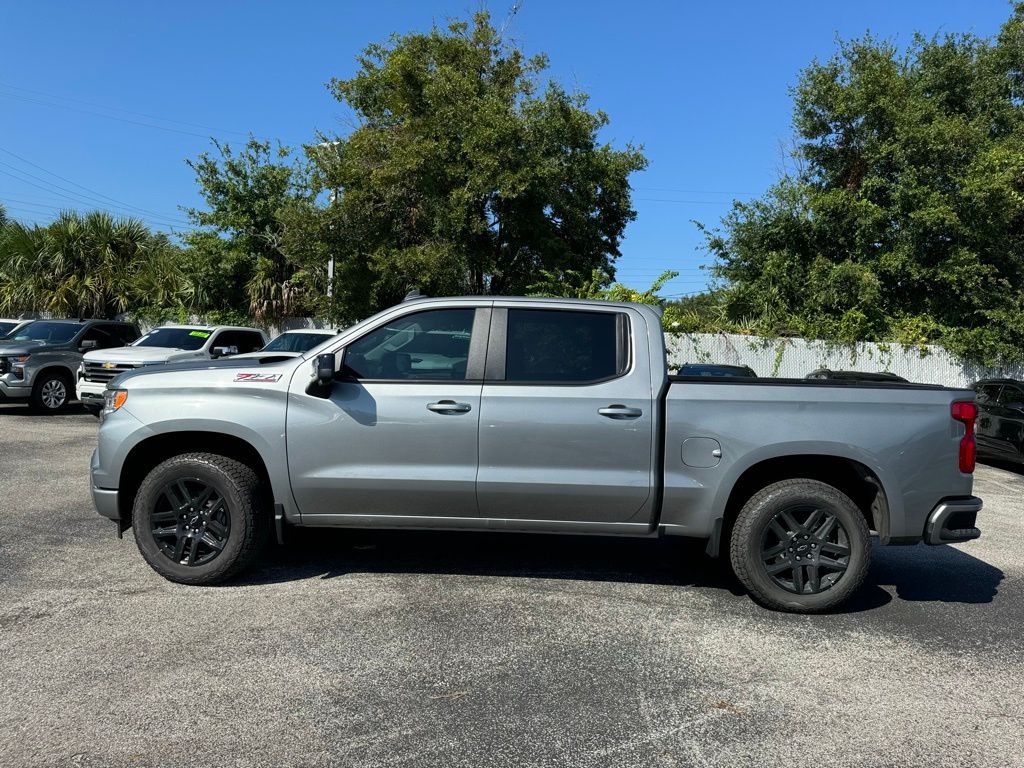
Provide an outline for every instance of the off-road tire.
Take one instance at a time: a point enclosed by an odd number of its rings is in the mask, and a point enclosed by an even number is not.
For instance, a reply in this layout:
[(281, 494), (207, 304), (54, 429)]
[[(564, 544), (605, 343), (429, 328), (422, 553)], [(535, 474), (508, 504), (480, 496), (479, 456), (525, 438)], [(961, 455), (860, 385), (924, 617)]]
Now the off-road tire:
[[(43, 414), (55, 414), (61, 412), (74, 397), (74, 386), (68, 374), (64, 372), (51, 370), (44, 372), (36, 378), (29, 401), (29, 407), (33, 412)], [(56, 383), (63, 387), (64, 395), (63, 400), (54, 408), (52, 404), (52, 388)]]
[[(849, 497), (834, 487), (819, 481), (807, 479), (792, 479), (775, 483), (760, 490), (745, 503), (734, 522), (730, 542), (730, 559), (734, 573), (756, 602), (770, 609), (798, 613), (821, 613), (837, 608), (859, 589), (868, 571), (870, 558), (870, 532), (864, 515)], [(769, 567), (764, 556), (766, 536), (781, 540), (775, 533), (766, 533), (773, 521), (779, 522), (778, 515), (795, 510), (808, 508), (822, 510), (823, 515), (832, 515), (844, 531), (848, 544), (847, 567), (833, 584), (815, 593), (797, 593), (779, 584), (768, 571)], [(796, 553), (786, 552), (775, 555), (780, 566), (783, 558), (792, 558)], [(784, 526), (788, 534), (799, 540), (803, 535)], [(790, 584), (797, 584), (794, 575)], [(801, 568), (801, 574), (811, 573)], [(837, 545), (825, 544), (829, 548)]]
[[(156, 466), (144, 479), (136, 495), (132, 516), (133, 530), (137, 545), (143, 557), (155, 571), (169, 580), (188, 585), (210, 585), (222, 582), (240, 573), (254, 562), (266, 544), (270, 532), (271, 516), (266, 489), (255, 471), (237, 460), (211, 453), (189, 453), (173, 457)], [(162, 549), (153, 531), (152, 518), (165, 487), (180, 480), (190, 483), (202, 483), (214, 489), (224, 501), (230, 520), (229, 530), (222, 550), (210, 562), (199, 565), (189, 565), (177, 562)]]

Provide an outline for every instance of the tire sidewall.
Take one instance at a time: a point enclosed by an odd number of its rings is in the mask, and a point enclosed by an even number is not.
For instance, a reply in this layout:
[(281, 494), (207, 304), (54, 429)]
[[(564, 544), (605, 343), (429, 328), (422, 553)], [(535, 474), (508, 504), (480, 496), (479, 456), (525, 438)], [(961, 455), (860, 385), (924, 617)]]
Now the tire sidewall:
[[(214, 465), (201, 460), (176, 458), (166, 461), (151, 472), (144, 480), (137, 493), (132, 517), (133, 531), (140, 552), (153, 569), (171, 580), (205, 582), (231, 570), (241, 554), (251, 520), (244, 510), (250, 502), (226, 473)], [(175, 562), (161, 550), (152, 533), (151, 516), (162, 489), (175, 480), (196, 480), (209, 484), (222, 496), (227, 504), (231, 527), (226, 545), (220, 554), (210, 562), (199, 566), (188, 566)]]
[[(753, 583), (754, 591), (766, 596), (772, 601), (791, 609), (811, 612), (828, 610), (844, 601), (859, 588), (868, 565), (870, 546), (869, 534), (862, 514), (844, 494), (825, 484), (820, 484), (820, 490), (809, 491), (805, 488), (779, 488), (760, 500), (746, 529), (749, 533), (739, 544), (747, 575)], [(771, 519), (783, 509), (801, 505), (813, 505), (835, 515), (845, 529), (849, 540), (850, 556), (848, 568), (834, 586), (820, 593), (799, 595), (789, 591), (775, 582), (767, 572), (760, 556), (762, 537)]]

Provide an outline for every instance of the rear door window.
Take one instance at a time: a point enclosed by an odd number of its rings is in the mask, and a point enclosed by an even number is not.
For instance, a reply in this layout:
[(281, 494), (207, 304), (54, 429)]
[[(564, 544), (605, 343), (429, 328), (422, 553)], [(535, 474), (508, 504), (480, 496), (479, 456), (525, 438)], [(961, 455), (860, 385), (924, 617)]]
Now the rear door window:
[(587, 384), (611, 379), (624, 374), (628, 363), (628, 338), (624, 330), (629, 322), (624, 314), (611, 312), (517, 309), (509, 309), (506, 335), (505, 378), (506, 382)]

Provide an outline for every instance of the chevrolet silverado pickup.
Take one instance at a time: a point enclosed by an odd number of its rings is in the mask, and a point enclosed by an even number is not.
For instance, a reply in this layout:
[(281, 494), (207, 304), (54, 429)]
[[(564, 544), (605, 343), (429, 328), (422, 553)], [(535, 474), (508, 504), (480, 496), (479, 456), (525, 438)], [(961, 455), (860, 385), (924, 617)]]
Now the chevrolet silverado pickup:
[(247, 359), (129, 371), (109, 382), (90, 479), (98, 513), (117, 522), (118, 534), (131, 527), (144, 560), (168, 580), (197, 585), (222, 582), (251, 564), (275, 528), (280, 539), (288, 526), (376, 527), (700, 538), (710, 555), (725, 555), (753, 598), (769, 608), (799, 612), (832, 610), (856, 591), (867, 573), (873, 530), (880, 545), (960, 543), (980, 536), (975, 524), (982, 502), (971, 494), (975, 451), (973, 393), (936, 386), (881, 382), (668, 376), (659, 312), (650, 306), (582, 300), (472, 297), (410, 300), (355, 325), (297, 359)]
[(85, 353), (92, 350), (120, 347), (130, 343), (139, 337), (139, 329), (132, 323), (102, 320), (35, 320), (23, 324), (0, 340), (0, 400), (27, 401), (36, 412), (50, 414), (60, 412), (74, 396), (75, 375)]

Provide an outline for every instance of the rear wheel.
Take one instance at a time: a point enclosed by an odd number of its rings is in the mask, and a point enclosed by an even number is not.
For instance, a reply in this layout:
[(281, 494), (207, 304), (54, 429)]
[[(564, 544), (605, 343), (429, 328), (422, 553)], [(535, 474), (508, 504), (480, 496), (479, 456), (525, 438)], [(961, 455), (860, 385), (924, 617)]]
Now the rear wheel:
[(213, 454), (191, 453), (171, 458), (154, 468), (144, 480), (137, 494), (133, 511), (133, 528), (138, 548), (149, 565), (168, 580), (186, 584), (203, 585), (219, 583), (241, 572), (256, 559), (268, 539), (270, 516), (266, 507), (259, 478), (251, 468), (233, 459)]
[(42, 413), (56, 413), (62, 410), (67, 404), (71, 397), (72, 388), (70, 379), (66, 373), (58, 371), (51, 372), (45, 371), (36, 378), (30, 398), (30, 407), (35, 411)]
[(730, 543), (730, 557), (735, 573), (757, 602), (773, 609), (804, 613), (823, 612), (839, 606), (859, 588), (868, 571), (870, 552), (870, 533), (864, 516), (848, 496), (832, 486), (809, 479), (780, 481), (759, 491), (744, 505), (735, 522)]

